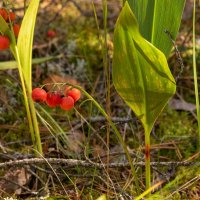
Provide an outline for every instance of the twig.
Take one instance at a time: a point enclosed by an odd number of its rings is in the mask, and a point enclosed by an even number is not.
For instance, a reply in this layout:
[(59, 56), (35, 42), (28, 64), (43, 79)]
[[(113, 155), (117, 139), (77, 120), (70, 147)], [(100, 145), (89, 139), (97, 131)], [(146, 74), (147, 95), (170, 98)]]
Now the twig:
[[(45, 160), (42, 158), (29, 158), (31, 159), (26, 159), (10, 161), (2, 163), (0, 163), (0, 168), (14, 166), (22, 165), (39, 164), (47, 164), (47, 162), (50, 164), (62, 165), (60, 164), (66, 165), (69, 167), (74, 167), (78, 166), (87, 167), (95, 167), (101, 169), (106, 167), (109, 166), (109, 168), (116, 168), (125, 167), (129, 167), (130, 165), (128, 162), (118, 163), (103, 164), (97, 163), (91, 162), (93, 163), (83, 160), (70, 159), (54, 158), (45, 158)], [(151, 162), (151, 166), (175, 166), (173, 167), (182, 166), (196, 166), (200, 165), (200, 162), (186, 162), (184, 161), (180, 162), (173, 161), (169, 162)], [(145, 166), (145, 162), (133, 162), (133, 165), (138, 166)]]
[[(136, 122), (137, 120), (137, 118), (136, 117), (130, 118), (115, 117), (111, 117), (111, 120), (116, 123), (123, 123)], [(105, 122), (108, 120), (105, 117), (101, 116), (92, 116), (88, 118), (85, 118), (85, 121), (82, 122), (84, 123), (86, 121), (90, 121), (90, 123), (101, 122)], [(71, 122), (73, 126), (74, 125), (79, 124), (80, 122), (80, 120), (76, 120)]]
[(180, 51), (179, 51), (177, 46), (175, 42), (172, 37), (171, 33), (167, 30), (163, 31), (167, 34), (171, 41), (174, 47), (176, 56), (178, 60), (178, 62), (181, 68), (180, 67), (180, 71), (176, 77), (176, 82), (178, 80), (183, 71), (184, 67), (183, 61), (180, 54)]

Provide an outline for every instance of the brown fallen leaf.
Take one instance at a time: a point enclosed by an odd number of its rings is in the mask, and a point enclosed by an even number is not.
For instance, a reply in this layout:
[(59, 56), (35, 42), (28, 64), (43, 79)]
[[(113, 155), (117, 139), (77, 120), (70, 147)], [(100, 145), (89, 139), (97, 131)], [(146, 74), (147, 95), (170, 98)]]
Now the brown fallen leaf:
[(169, 102), (169, 107), (172, 109), (176, 110), (180, 110), (192, 112), (196, 110), (196, 108), (195, 104), (189, 103), (183, 100), (175, 99), (171, 99)]
[(83, 148), (85, 140), (85, 135), (82, 133), (78, 131), (74, 131), (72, 134), (68, 135), (68, 140), (70, 145), (69, 146), (69, 150), (75, 153), (79, 153), (83, 152)]
[(20, 195), (22, 191), (22, 187), (26, 185), (29, 181), (31, 176), (31, 174), (27, 172), (28, 171), (24, 168), (12, 168), (8, 170), (5, 175), (1, 178), (0, 183), (0, 195), (2, 195), (4, 193), (19, 195)]
[(65, 88), (65, 87), (57, 85), (57, 86), (53, 84), (58, 83), (69, 83), (75, 85), (81, 85), (81, 83), (80, 83), (75, 79), (71, 78), (73, 77), (67, 76), (64, 77), (52, 74), (53, 75), (49, 75), (48, 78), (46, 78), (43, 82), (43, 84), (49, 84), (51, 85), (46, 85), (45, 88), (47, 91), (53, 90), (51, 89), (58, 91), (60, 91), (62, 93)]

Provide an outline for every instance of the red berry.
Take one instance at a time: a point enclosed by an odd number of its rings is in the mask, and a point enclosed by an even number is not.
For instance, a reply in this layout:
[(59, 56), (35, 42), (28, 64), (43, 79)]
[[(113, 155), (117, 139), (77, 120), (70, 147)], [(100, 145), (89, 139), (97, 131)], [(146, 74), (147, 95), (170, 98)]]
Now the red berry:
[(47, 95), (46, 91), (44, 89), (40, 88), (36, 88), (32, 90), (32, 99), (35, 101), (43, 102), (46, 101)]
[(65, 96), (71, 96), (74, 100), (75, 102), (79, 100), (81, 96), (81, 94), (80, 90), (76, 89), (78, 88), (66, 87), (64, 94), (65, 92)]
[(9, 12), (9, 17), (11, 21), (14, 21), (16, 17), (16, 16), (14, 12)]
[(18, 37), (18, 36), (20, 29), (20, 25), (16, 24), (13, 25), (13, 30), (16, 37)]
[(47, 36), (50, 38), (54, 38), (56, 36), (56, 32), (55, 31), (50, 29), (49, 31), (48, 29)]
[(4, 50), (9, 48), (10, 42), (9, 38), (5, 36), (0, 35), (0, 50)]
[(61, 101), (60, 105), (61, 109), (65, 110), (69, 110), (74, 107), (74, 99), (72, 97), (68, 96), (69, 97), (63, 97), (61, 100)]
[(47, 95), (46, 102), (48, 106), (53, 108), (54, 107), (58, 106), (59, 105), (61, 101), (61, 97), (59, 93), (55, 92), (48, 92)]
[(1, 8), (0, 10), (0, 14), (4, 19), (6, 22), (8, 19), (8, 14), (6, 10), (7, 9)]

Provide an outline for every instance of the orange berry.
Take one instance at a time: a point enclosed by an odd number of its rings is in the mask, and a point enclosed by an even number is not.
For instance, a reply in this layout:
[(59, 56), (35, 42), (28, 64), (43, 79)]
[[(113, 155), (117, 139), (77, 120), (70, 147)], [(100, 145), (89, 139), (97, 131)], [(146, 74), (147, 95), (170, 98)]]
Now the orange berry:
[(34, 88), (32, 91), (32, 99), (35, 101), (42, 102), (46, 101), (47, 95), (46, 91), (44, 89), (40, 88)]
[(10, 41), (8, 37), (6, 36), (4, 36), (0, 35), (0, 50), (4, 50), (8, 49), (10, 45)]
[(18, 36), (20, 29), (20, 25), (16, 24), (13, 25), (13, 30), (16, 37), (18, 37)]
[(66, 87), (65, 92), (64, 91), (65, 96), (71, 96), (73, 98), (75, 102), (79, 100), (81, 96), (81, 94), (80, 90), (76, 89), (78, 88)]
[(66, 97), (64, 97), (61, 99), (61, 103), (60, 104), (61, 109), (65, 110), (69, 110), (73, 108), (74, 106), (74, 99), (70, 96)]
[(9, 12), (9, 17), (11, 21), (14, 21), (16, 17), (16, 16), (14, 12)]
[(0, 14), (4, 19), (6, 22), (8, 19), (8, 14), (6, 10), (7, 9), (1, 8), (0, 10)]
[(54, 107), (58, 106), (59, 105), (61, 101), (61, 97), (59, 93), (57, 92), (48, 92), (47, 94), (46, 103), (48, 106), (53, 108)]

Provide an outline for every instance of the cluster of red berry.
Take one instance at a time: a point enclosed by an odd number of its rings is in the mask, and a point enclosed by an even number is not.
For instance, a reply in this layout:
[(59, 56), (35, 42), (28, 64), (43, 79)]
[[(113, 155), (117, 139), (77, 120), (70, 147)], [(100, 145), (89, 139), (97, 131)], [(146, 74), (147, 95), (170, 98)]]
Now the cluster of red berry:
[[(11, 24), (13, 31), (15, 35), (15, 37), (18, 37), (19, 32), (20, 28), (20, 25), (19, 25), (15, 23), (14, 23), (16, 16), (14, 12), (6, 10), (5, 8), (0, 8), (0, 14), (7, 23)], [(0, 50), (5, 50), (9, 48), (10, 44), (10, 40), (8, 36), (0, 34)]]
[(41, 88), (37, 88), (33, 89), (32, 94), (32, 99), (37, 102), (46, 102), (47, 105), (52, 108), (57, 106), (61, 106), (59, 107), (64, 110), (69, 110), (74, 107), (75, 102), (76, 102), (80, 99), (81, 95), (81, 94), (80, 90), (77, 89), (70, 86), (67, 86), (64, 92), (64, 95), (61, 95), (61, 93), (56, 91), (52, 92), (47, 92), (43, 89)]

